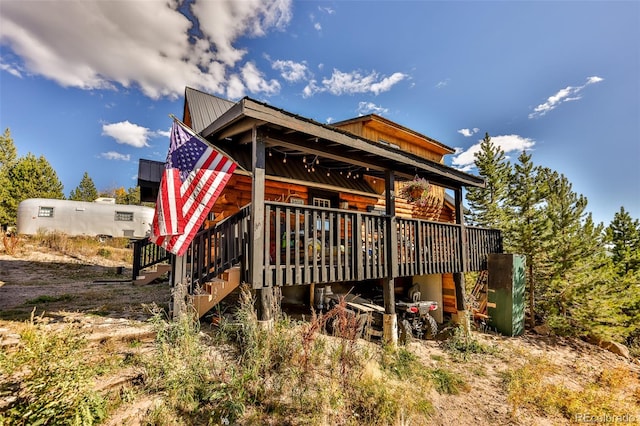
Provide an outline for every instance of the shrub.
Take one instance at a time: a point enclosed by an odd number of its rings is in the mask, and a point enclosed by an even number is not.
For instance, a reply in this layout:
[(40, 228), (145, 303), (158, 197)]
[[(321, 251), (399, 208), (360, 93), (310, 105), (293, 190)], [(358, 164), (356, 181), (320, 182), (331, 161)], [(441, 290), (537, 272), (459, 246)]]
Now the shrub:
[(9, 380), (1, 387), (13, 389), (15, 398), (3, 415), (8, 424), (91, 424), (98, 423), (106, 417), (106, 402), (102, 396), (93, 389), (93, 378), (103, 366), (87, 362), (83, 355), (86, 343), (75, 329), (69, 328), (59, 331), (48, 330), (36, 323), (32, 317), (20, 334), (22, 347), (18, 351), (4, 353), (0, 358), (0, 370), (7, 374), (3, 380)]

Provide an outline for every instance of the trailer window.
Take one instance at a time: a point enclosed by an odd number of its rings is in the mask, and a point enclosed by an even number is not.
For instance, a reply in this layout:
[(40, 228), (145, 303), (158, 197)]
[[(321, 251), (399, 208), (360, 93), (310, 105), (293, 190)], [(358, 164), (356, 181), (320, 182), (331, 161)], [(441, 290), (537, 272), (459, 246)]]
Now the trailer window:
[(39, 217), (53, 217), (54, 215), (54, 208), (52, 207), (41, 207), (43, 206), (39, 207), (38, 216)]
[(133, 221), (133, 212), (122, 212), (116, 211), (115, 214), (115, 220), (118, 221)]

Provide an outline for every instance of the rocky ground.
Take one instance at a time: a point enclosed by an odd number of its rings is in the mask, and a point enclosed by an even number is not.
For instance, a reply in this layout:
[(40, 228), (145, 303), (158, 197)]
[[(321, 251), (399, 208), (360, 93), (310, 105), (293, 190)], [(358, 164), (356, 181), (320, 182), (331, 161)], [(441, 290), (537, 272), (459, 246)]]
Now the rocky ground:
[[(151, 315), (149, 306), (154, 304), (167, 308), (171, 290), (167, 282), (157, 282), (144, 286), (134, 286), (130, 280), (130, 268), (125, 268), (122, 275), (117, 273), (123, 262), (101, 258), (79, 258), (38, 250), (26, 250), (17, 255), (0, 254), (0, 351), (19, 344), (18, 326), (33, 313), (45, 317), (54, 327), (64, 327), (70, 324), (80, 325), (86, 332), (87, 339), (97, 345), (107, 341), (125, 346), (132, 339), (143, 343), (138, 350), (153, 350), (153, 330), (147, 321)], [(475, 354), (463, 361), (452, 356), (436, 341), (412, 341), (409, 348), (428, 365), (445, 368), (464, 378), (465, 385), (459, 394), (441, 394), (434, 390), (430, 397), (436, 411), (432, 422), (437, 425), (498, 424), (531, 425), (576, 423), (577, 419), (569, 420), (560, 413), (550, 415), (530, 407), (516, 407), (508, 400), (504, 373), (534, 360), (543, 359), (553, 373), (544, 379), (578, 389), (586, 383), (595, 383), (604, 371), (617, 370), (628, 372), (631, 382), (624, 392), (634, 392), (637, 400), (628, 413), (617, 413), (640, 423), (640, 362), (636, 359), (626, 358), (580, 340), (528, 333), (518, 338), (508, 338), (488, 333), (474, 333), (477, 339), (494, 350), (487, 354)], [(154, 402), (153, 395), (138, 399), (123, 407), (108, 420), (107, 425), (136, 424), (142, 415)], [(123, 370), (121, 374), (100, 385), (109, 388), (135, 379), (135, 373)]]

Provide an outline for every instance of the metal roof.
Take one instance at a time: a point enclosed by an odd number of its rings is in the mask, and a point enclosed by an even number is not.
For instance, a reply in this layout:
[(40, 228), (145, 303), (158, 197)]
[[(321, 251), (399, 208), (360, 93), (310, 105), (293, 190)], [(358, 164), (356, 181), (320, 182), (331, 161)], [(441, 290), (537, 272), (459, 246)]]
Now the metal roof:
[(236, 103), (211, 95), (186, 86), (185, 93), (184, 117), (187, 122), (187, 115), (190, 119), (190, 126), (196, 133), (200, 133), (204, 128), (216, 120)]

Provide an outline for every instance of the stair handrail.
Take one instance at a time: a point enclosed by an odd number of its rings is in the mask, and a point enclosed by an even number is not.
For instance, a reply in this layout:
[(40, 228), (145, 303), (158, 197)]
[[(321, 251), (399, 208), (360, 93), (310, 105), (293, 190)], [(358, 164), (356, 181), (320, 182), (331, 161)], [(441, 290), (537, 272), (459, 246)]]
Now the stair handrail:
[(135, 281), (143, 269), (147, 268), (160, 263), (165, 262), (171, 263), (171, 253), (166, 251), (163, 247), (161, 247), (150, 241), (148, 237), (146, 238), (133, 241), (132, 279), (132, 281)]
[(190, 246), (191, 260), (191, 269), (190, 291), (192, 295), (196, 286), (201, 285), (208, 280), (219, 275), (226, 270), (238, 264), (242, 264), (248, 249), (248, 226), (251, 209), (251, 205), (247, 204), (236, 213), (218, 222), (211, 227), (200, 230), (195, 236)]

